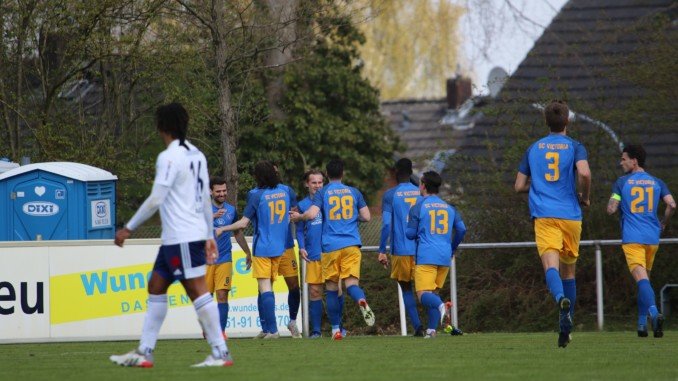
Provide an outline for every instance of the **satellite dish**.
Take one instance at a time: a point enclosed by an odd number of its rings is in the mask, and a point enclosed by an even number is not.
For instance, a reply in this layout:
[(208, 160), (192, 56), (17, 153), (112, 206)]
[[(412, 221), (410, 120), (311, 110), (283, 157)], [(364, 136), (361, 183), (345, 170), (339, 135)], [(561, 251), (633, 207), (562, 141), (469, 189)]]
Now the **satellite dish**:
[(502, 88), (508, 78), (508, 73), (503, 68), (499, 67), (494, 67), (490, 72), (488, 76), (487, 85), (489, 89), (491, 98), (495, 98)]

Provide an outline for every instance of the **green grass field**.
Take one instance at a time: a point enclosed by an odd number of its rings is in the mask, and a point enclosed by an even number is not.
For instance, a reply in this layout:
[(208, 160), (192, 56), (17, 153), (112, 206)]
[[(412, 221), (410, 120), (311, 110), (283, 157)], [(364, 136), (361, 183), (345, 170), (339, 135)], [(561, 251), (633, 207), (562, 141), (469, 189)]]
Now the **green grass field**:
[(236, 363), (231, 368), (191, 369), (189, 365), (203, 360), (208, 353), (207, 344), (201, 340), (165, 340), (158, 343), (155, 356), (155, 367), (151, 369), (122, 368), (109, 362), (108, 355), (126, 352), (135, 346), (137, 342), (97, 342), (0, 345), (0, 372), (2, 380), (125, 380), (268, 380), (446, 380), (487, 379), (545, 380), (550, 379), (575, 380), (678, 380), (678, 331), (668, 331), (663, 339), (637, 338), (634, 332), (575, 333), (572, 344), (564, 349), (556, 348), (557, 333), (511, 334), (507, 333), (469, 334), (459, 337), (442, 335), (434, 340), (408, 337), (348, 337), (340, 342), (333, 342), (328, 338), (317, 340), (293, 340), (288, 338), (272, 341), (233, 339), (228, 342)]

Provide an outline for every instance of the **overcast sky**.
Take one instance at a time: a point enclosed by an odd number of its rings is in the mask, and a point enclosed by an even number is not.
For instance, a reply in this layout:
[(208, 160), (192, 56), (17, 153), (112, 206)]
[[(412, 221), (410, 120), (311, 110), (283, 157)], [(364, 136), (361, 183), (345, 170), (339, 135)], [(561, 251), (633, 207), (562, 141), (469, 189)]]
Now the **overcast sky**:
[(462, 44), (460, 48), (461, 66), (461, 72), (467, 74), (472, 77), (476, 93), (487, 93), (487, 79), (490, 71), (494, 66), (499, 66), (506, 70), (510, 75), (515, 71), (542, 33), (563, 6), (568, 0), (460, 0), (461, 4), (467, 7), (468, 13), (462, 17), (461, 24)]

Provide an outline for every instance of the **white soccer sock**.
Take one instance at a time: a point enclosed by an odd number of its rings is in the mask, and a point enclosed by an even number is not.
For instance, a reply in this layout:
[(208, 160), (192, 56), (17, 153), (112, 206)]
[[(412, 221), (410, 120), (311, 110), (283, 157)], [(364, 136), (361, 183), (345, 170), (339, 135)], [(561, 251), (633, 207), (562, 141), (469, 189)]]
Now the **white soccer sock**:
[(206, 338), (212, 349), (212, 355), (216, 358), (222, 358), (228, 351), (220, 325), (218, 308), (212, 297), (208, 292), (193, 301), (194, 307), (198, 316), (199, 321), (205, 334)]
[(159, 332), (166, 316), (168, 308), (166, 294), (158, 295), (149, 294), (147, 302), (147, 309), (143, 324), (142, 333), (139, 346), (138, 351), (144, 354), (148, 354), (154, 350)]
[(441, 326), (444, 322), (444, 319), (446, 314), (446, 310), (445, 305), (446, 304), (442, 303), (438, 306), (438, 309), (441, 315), (440, 320)]

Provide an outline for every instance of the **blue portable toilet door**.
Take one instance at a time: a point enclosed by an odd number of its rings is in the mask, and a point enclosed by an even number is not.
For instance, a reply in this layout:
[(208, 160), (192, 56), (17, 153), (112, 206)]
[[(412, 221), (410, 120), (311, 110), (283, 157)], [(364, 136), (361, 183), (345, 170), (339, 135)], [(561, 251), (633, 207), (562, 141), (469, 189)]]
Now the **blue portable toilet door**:
[(18, 183), (12, 188), (13, 218), (12, 216), (13, 230), (12, 234), (14, 240), (59, 240), (68, 238), (68, 206), (66, 194), (66, 189), (63, 184), (39, 176), (32, 179)]

